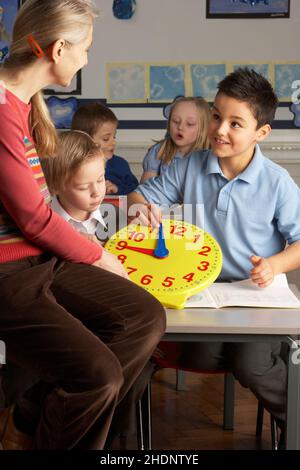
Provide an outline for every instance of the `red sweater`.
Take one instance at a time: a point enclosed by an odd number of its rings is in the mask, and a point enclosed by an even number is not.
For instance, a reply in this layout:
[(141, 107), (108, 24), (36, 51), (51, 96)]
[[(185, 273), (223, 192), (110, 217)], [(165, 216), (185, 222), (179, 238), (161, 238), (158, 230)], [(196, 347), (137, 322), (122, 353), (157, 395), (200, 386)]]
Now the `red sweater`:
[(0, 104), (0, 240), (0, 263), (16, 260), (24, 257), (38, 255), (46, 251), (51, 252), (61, 258), (77, 263), (91, 264), (100, 258), (102, 253), (102, 247), (97, 245), (75, 231), (73, 227), (53, 211), (49, 204), (50, 199), (48, 190), (40, 164), (28, 127), (28, 121), (31, 105), (26, 104), (6, 89), (6, 104)]

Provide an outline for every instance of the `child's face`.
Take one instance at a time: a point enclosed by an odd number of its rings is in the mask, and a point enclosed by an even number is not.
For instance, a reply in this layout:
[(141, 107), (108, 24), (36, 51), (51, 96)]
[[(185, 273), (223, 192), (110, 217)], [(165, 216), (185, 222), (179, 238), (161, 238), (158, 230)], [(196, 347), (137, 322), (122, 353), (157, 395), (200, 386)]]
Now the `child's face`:
[(90, 213), (97, 209), (101, 203), (105, 195), (105, 180), (104, 176), (105, 172), (105, 161), (101, 153), (98, 157), (92, 158), (81, 165), (75, 173), (67, 182), (62, 190), (58, 193), (59, 200), (66, 211), (74, 218), (80, 220), (85, 220), (89, 217)]
[(216, 96), (212, 111), (208, 133), (213, 153), (220, 158), (228, 158), (237, 157), (247, 165), (253, 156), (254, 148), (256, 143), (264, 139), (270, 133), (270, 126), (267, 124), (257, 129), (257, 122), (248, 104), (237, 100), (221, 93)]
[(94, 141), (101, 146), (101, 150), (103, 151), (104, 155), (107, 160), (113, 157), (116, 144), (116, 134), (117, 124), (113, 122), (106, 122), (102, 124), (102, 125), (93, 136)]
[(187, 102), (178, 103), (174, 105), (170, 119), (169, 127), (170, 133), (171, 138), (177, 147), (179, 152), (183, 154), (188, 153), (193, 146), (196, 141), (198, 137), (199, 127), (199, 113), (195, 104)]

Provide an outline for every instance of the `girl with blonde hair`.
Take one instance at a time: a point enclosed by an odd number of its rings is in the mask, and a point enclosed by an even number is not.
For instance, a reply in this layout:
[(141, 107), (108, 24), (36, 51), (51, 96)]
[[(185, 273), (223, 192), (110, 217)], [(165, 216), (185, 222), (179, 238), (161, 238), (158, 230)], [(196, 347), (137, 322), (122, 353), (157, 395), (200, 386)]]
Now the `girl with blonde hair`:
[(208, 103), (202, 97), (179, 97), (169, 106), (168, 111), (167, 135), (164, 139), (151, 147), (148, 151), (143, 162), (143, 174), (141, 179), (141, 183), (152, 177), (157, 176), (164, 172), (171, 165), (178, 159), (186, 158), (194, 151), (206, 149), (209, 147), (208, 134), (208, 127), (210, 116), (210, 111)]
[[(14, 27), (9, 56), (0, 70), (0, 79), (4, 83), (5, 101), (1, 104), (0, 151), (0, 339), (6, 343), (7, 361), (47, 385), (47, 390), (35, 423), (28, 421), (32, 414), (29, 404), (33, 396), (28, 389), (10, 416), (2, 442), (3, 448), (11, 448), (9, 431), (32, 430), (34, 449), (100, 449), (104, 446), (114, 414), (145, 365), (163, 333), (165, 325), (165, 314), (160, 304), (144, 290), (128, 281), (128, 276), (119, 261), (100, 246), (79, 233), (51, 209), (49, 194), (38, 156), (54, 158), (57, 147), (57, 136), (42, 95), (42, 89), (54, 84), (68, 87), (76, 72), (87, 64), (87, 55), (92, 42), (94, 20), (97, 13), (91, 0), (27, 0), (20, 9)], [(9, 401), (9, 383), (4, 383), (7, 405)]]

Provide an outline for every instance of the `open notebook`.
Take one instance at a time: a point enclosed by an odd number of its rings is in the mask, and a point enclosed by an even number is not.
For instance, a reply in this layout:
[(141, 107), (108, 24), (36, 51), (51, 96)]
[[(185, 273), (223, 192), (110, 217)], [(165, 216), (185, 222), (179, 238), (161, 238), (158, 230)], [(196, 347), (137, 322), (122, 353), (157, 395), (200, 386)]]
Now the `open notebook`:
[(300, 308), (300, 302), (290, 289), (288, 285), (287, 279), (285, 274), (281, 274), (276, 276), (272, 284), (266, 288), (260, 288), (253, 283), (250, 279), (231, 283), (215, 283), (207, 289), (198, 294), (191, 297), (185, 303), (186, 308), (198, 307), (209, 308), (217, 308), (233, 306), (261, 307), (270, 308)]

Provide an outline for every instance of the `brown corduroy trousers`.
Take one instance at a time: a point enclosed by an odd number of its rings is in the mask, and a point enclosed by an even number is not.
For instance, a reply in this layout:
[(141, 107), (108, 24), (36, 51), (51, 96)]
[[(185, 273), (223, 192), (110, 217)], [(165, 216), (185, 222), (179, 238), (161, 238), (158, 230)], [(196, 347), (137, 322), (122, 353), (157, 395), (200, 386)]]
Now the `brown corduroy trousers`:
[(51, 386), (43, 401), (34, 440), (34, 448), (39, 449), (100, 449), (104, 446), (116, 407), (120, 404), (142, 371), (165, 330), (165, 312), (159, 302), (144, 290), (127, 280), (97, 267), (61, 261), (51, 256), (43, 255), (6, 263), (0, 265), (0, 337), (6, 344), (7, 360)]

